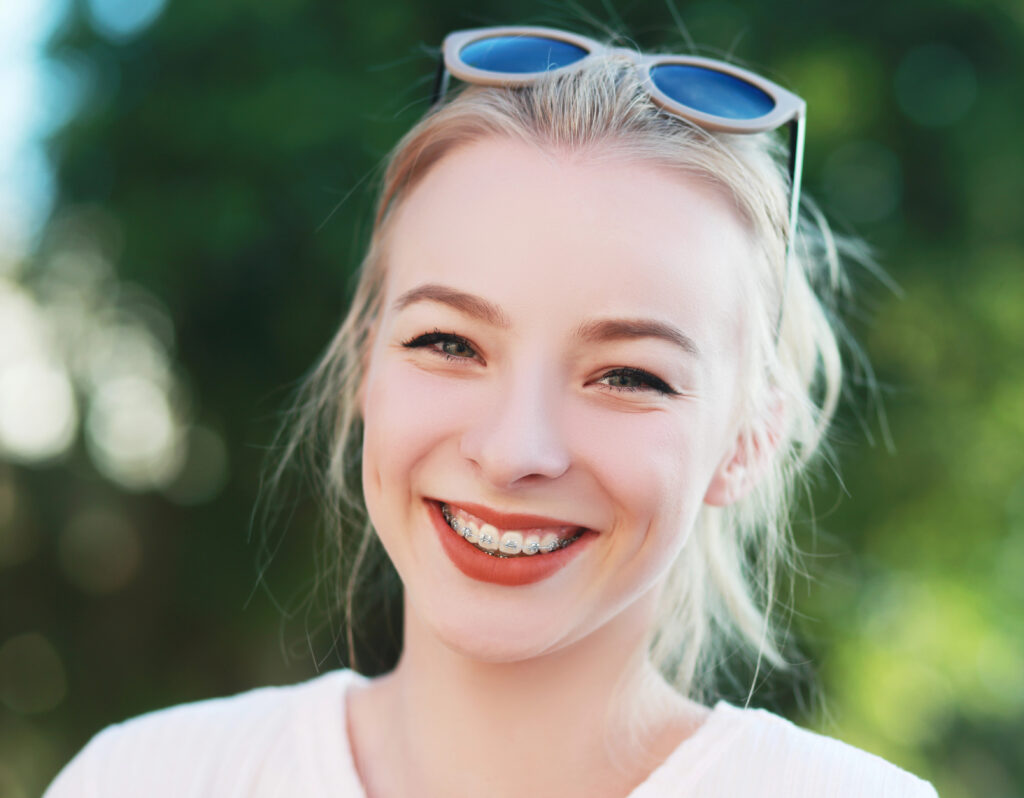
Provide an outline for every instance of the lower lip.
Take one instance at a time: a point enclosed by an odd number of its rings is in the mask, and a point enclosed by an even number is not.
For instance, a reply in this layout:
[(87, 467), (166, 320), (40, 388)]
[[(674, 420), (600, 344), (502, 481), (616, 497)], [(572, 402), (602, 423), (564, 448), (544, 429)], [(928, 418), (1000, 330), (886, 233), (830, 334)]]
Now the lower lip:
[(506, 586), (519, 586), (534, 583), (547, 578), (563, 568), (582, 551), (596, 534), (591, 530), (585, 531), (581, 537), (570, 545), (551, 553), (509, 558), (499, 558), (485, 553), (456, 534), (442, 516), (439, 502), (427, 501), (430, 516), (443, 548), (454, 565), (465, 575), (476, 580)]

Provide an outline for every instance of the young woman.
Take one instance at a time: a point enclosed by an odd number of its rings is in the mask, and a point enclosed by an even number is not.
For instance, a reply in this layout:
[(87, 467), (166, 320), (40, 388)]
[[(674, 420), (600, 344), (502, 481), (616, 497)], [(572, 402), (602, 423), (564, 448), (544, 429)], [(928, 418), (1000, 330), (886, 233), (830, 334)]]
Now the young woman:
[[(397, 146), (386, 173), (375, 228), (352, 308), (309, 385), (292, 448), (327, 440), (322, 483), (329, 518), (364, 497), (367, 523), (353, 546), (352, 567), (363, 569), (379, 541), (402, 581), (404, 647), (394, 670), (374, 680), (341, 670), (301, 684), (165, 710), (113, 727), (98, 735), (53, 783), (49, 798), (72, 796), (634, 796), (935, 796), (931, 786), (869, 754), (800, 729), (766, 712), (698, 701), (724, 652), (746, 647), (766, 666), (785, 665), (770, 619), (776, 568), (787, 559), (785, 508), (795, 482), (816, 451), (837, 400), (841, 375), (835, 333), (811, 284), (836, 282), (836, 257), (796, 220), (804, 113), (800, 99), (757, 75), (718, 62), (606, 48), (588, 39), (550, 29), (483, 29), (449, 36), (434, 109)], [(772, 129), (790, 126), (790, 149), (779, 159)], [(456, 96), (444, 96), (449, 73), (467, 84)]]

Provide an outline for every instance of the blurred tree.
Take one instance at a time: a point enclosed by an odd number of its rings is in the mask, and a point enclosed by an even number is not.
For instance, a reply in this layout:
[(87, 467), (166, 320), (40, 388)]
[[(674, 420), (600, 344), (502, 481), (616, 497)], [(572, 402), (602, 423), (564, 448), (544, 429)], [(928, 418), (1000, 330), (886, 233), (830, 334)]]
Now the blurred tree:
[[(20, 282), (61, 333), (65, 355), (108, 352), (104, 374), (145, 367), (158, 398), (135, 383), (104, 393), (95, 366), (69, 365), (84, 426), (82, 439), (61, 459), (42, 465), (0, 465), (0, 794), (33, 795), (99, 727), (148, 709), (305, 676), (336, 663), (326, 638), (309, 631), (311, 654), (283, 657), (278, 604), (296, 610), (313, 583), (317, 545), (309, 506), (300, 502), (260, 592), (249, 520), (265, 455), (289, 391), (333, 334), (368, 227), (368, 211), (381, 157), (424, 110), (438, 44), (449, 29), (496, 23), (545, 23), (587, 30), (624, 26), (644, 48), (680, 47), (671, 5), (579, 3), (566, 10), (544, 2), (431, 3), (352, 4), (309, 0), (170, 2), (147, 28), (120, 25), (103, 0), (77, 1), (51, 46), (52, 56), (69, 65), (82, 91), (77, 111), (50, 143), (59, 188), (55, 212)], [(874, 362), (886, 398), (887, 429), (865, 405), (851, 404), (834, 439), (844, 483), (824, 478), (814, 500), (817, 534), (800, 532), (816, 578), (797, 594), (800, 636), (819, 666), (828, 709), (802, 719), (933, 779), (944, 797), (1024, 793), (1024, 350), (1024, 252), (1021, 226), (1024, 159), (1017, 135), (1024, 123), (1024, 15), (1016, 2), (818, 4), (697, 2), (678, 9), (690, 36), (711, 52), (729, 53), (781, 79), (809, 100), (808, 187), (832, 216), (866, 234), (901, 289), (894, 293), (866, 274), (854, 275), (862, 296), (850, 322)], [(160, 472), (137, 451), (122, 469), (102, 441), (124, 411), (128, 397), (156, 408), (164, 396), (166, 423), (190, 442), (188, 458)], [(283, 649), (301, 653), (308, 633), (301, 611), (286, 628)], [(122, 331), (104, 350), (80, 330)], [(793, 713), (793, 698), (780, 690), (763, 699)]]

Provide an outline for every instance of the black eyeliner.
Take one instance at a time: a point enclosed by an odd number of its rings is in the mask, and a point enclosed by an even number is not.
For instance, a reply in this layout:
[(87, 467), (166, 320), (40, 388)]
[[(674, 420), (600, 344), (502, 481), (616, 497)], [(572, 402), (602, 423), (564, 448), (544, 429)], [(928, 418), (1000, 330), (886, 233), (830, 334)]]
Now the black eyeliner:
[(472, 349), (472, 345), (466, 338), (454, 333), (444, 332), (436, 328), (433, 332), (418, 335), (400, 344), (406, 348), (413, 348), (432, 345), (433, 344), (448, 341), (454, 341)]
[[(635, 378), (648, 387), (667, 395), (678, 396), (679, 392), (673, 389), (661, 379), (655, 375), (645, 370), (633, 367), (620, 367), (609, 372), (606, 376), (617, 375), (629, 376)], [(620, 390), (639, 390), (639, 387), (634, 389), (620, 388)]]

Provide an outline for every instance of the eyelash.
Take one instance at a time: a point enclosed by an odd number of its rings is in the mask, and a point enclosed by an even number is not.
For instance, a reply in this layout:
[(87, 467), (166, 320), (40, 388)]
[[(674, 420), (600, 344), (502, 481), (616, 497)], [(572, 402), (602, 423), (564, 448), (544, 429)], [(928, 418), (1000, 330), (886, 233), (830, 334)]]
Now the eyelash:
[[(475, 348), (467, 339), (454, 333), (443, 332), (435, 329), (432, 333), (425, 333), (402, 342), (402, 346), (410, 349), (432, 347), (440, 355), (450, 361), (468, 360), (477, 355)], [(473, 354), (462, 356), (452, 354), (435, 345), (450, 343), (458, 344), (469, 350)]]
[[(402, 347), (410, 349), (431, 347), (441, 356), (450, 361), (461, 361), (468, 360), (479, 356), (472, 344), (465, 338), (457, 334), (438, 330), (412, 337), (402, 343)], [(660, 378), (645, 370), (633, 367), (620, 367), (611, 370), (602, 376), (601, 380), (617, 377), (635, 379), (640, 385), (624, 386), (605, 385), (612, 390), (631, 393), (646, 390), (651, 390), (664, 395), (675, 396), (679, 394)], [(469, 349), (470, 355), (455, 355), (442, 349), (439, 345), (456, 344)]]
[(608, 386), (614, 390), (632, 392), (650, 389), (662, 394), (674, 396), (679, 394), (660, 378), (649, 372), (635, 367), (621, 367), (612, 370), (603, 376), (602, 380), (612, 377), (625, 377), (632, 378), (640, 382), (640, 385), (628, 386)]

